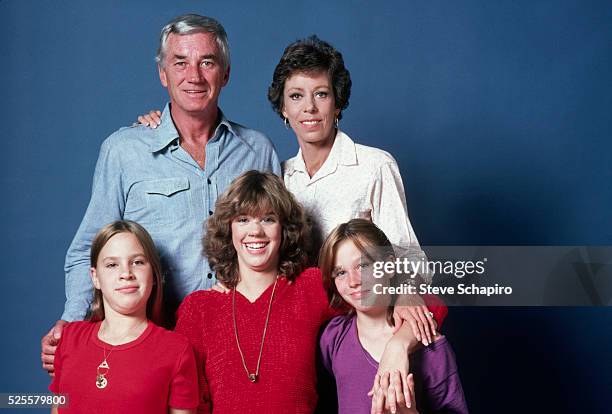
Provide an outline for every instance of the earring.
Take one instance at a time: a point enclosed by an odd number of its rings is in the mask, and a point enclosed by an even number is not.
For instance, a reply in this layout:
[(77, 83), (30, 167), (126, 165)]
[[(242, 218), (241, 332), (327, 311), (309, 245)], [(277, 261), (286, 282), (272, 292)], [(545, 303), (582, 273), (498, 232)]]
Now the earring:
[(286, 129), (289, 130), (289, 124), (288, 119), (286, 116), (284, 119), (284, 124)]
[(338, 128), (339, 126), (339, 121), (338, 117), (336, 117), (334, 123), (335, 121), (335, 127)]

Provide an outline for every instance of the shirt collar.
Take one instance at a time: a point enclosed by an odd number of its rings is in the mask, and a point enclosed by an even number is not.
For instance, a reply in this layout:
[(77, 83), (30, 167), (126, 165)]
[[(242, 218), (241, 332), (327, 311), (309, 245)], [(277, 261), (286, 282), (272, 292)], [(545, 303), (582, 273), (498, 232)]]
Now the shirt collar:
[(238, 136), (231, 122), (226, 118), (224, 114), (220, 108), (218, 108), (219, 116), (220, 120), (218, 125), (213, 136), (213, 139), (217, 139), (220, 134), (219, 134), (222, 124), (233, 136)]
[(346, 134), (339, 130), (338, 131), (334, 145), (332, 148), (332, 153), (337, 146), (337, 164), (346, 166), (355, 165), (358, 163), (356, 149), (356, 145), (352, 139)]
[[(343, 165), (348, 166), (357, 164), (357, 157), (355, 144), (348, 135), (338, 130), (331, 150), (327, 158), (319, 170), (311, 179), (315, 180), (334, 173), (339, 165)], [(300, 148), (297, 155), (291, 164), (287, 166), (285, 173), (291, 175), (296, 171), (308, 174)]]
[(306, 169), (304, 161), (302, 155), (301, 149), (299, 149), (297, 155), (291, 159), (286, 162), (286, 169), (283, 174), (293, 175), (295, 171), (306, 173)]
[[(167, 102), (161, 116), (161, 123), (158, 128), (154, 129), (154, 137), (151, 142), (149, 148), (152, 153), (157, 152), (162, 150), (179, 138), (179, 135), (170, 113), (170, 103)], [(217, 140), (220, 136), (224, 127), (236, 137), (236, 133), (230, 122), (219, 108), (219, 118), (220, 120), (210, 141)]]

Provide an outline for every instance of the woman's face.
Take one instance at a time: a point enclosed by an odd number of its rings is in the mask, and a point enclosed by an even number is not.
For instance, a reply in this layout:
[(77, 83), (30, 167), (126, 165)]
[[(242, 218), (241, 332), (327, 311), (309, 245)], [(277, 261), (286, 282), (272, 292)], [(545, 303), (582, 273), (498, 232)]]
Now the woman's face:
[(113, 235), (100, 251), (95, 268), (91, 268), (91, 275), (94, 286), (102, 291), (105, 312), (113, 311), (123, 315), (146, 316), (146, 306), (153, 287), (153, 273), (151, 265), (142, 246), (134, 234), (127, 231)]
[(247, 269), (257, 272), (269, 272), (278, 270), (279, 252), (282, 236), (281, 237), (282, 226), (277, 215), (271, 212), (267, 214), (245, 215), (241, 215), (234, 218), (231, 223), (232, 239), (233, 245), (237, 253), (239, 269), (245, 270)]
[(328, 72), (296, 72), (285, 81), (283, 96), (283, 116), (287, 118), (301, 146), (307, 143), (314, 144), (323, 144), (333, 141), (335, 134), (335, 120), (341, 110), (336, 109), (333, 89)]

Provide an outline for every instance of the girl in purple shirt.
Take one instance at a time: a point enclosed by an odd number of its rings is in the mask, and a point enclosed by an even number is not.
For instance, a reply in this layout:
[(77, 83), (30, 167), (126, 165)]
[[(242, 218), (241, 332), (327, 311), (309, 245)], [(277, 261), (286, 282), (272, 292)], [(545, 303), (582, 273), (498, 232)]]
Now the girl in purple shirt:
[(354, 219), (337, 227), (327, 238), (320, 252), (319, 263), (331, 306), (340, 308), (348, 306), (351, 310), (349, 314), (333, 318), (323, 332), (320, 341), (323, 365), (336, 381), (339, 413), (363, 413), (382, 412), (383, 403), (393, 412), (408, 413), (464, 413), (468, 412), (452, 349), (446, 338), (440, 335), (427, 347), (415, 347), (410, 349), (410, 374), (404, 379), (397, 373), (381, 380), (390, 382), (389, 392), (385, 395), (378, 389), (370, 400), (372, 380), (376, 375), (381, 355), (393, 333), (392, 305), (389, 296), (375, 293), (374, 284), (389, 284), (390, 277), (376, 278), (371, 277), (373, 262), (394, 259), (393, 249), (385, 234), (372, 222), (361, 219)]

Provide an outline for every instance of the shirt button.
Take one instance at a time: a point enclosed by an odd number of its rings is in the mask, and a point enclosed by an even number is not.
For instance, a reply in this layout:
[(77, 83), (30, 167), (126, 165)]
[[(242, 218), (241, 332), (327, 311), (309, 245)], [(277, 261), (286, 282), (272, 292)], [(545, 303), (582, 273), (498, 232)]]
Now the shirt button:
[(209, 210), (209, 216), (212, 216), (213, 214), (213, 212)]
[(210, 179), (207, 179), (208, 186), (209, 185), (213, 184), (212, 183)]
[(212, 273), (208, 273), (207, 276), (208, 279), (212, 279), (212, 275), (213, 277)]

